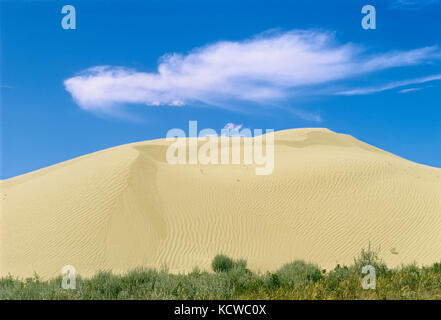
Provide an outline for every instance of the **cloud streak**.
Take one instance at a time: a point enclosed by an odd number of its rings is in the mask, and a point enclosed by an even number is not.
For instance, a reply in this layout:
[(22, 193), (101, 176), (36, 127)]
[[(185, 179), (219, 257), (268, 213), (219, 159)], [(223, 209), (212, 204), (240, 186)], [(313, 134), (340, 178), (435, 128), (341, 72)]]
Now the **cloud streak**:
[(435, 4), (440, 2), (440, 0), (396, 0), (392, 2), (392, 8), (395, 9), (405, 9), (416, 10), (424, 8), (430, 5)]
[(218, 106), (234, 102), (244, 102), (261, 104), (272, 103), (300, 94), (303, 90), (329, 85), (333, 82), (350, 78), (385, 69), (422, 64), (441, 57), (438, 47), (425, 47), (412, 50), (367, 54), (363, 48), (351, 43), (341, 44), (336, 41), (333, 33), (320, 31), (297, 30), (283, 33), (268, 32), (243, 41), (222, 41), (197, 48), (186, 54), (168, 54), (161, 58), (156, 72), (143, 72), (123, 67), (105, 66), (92, 67), (64, 81), (64, 86), (81, 108), (91, 111), (109, 111), (115, 106), (123, 104), (142, 104), (150, 106), (181, 106), (192, 103), (201, 103)]
[[(425, 77), (417, 78), (406, 80), (393, 82), (385, 85), (360, 88), (343, 91), (336, 93), (338, 95), (363, 95), (375, 93), (389, 90), (410, 85), (420, 84), (434, 81), (441, 80), (441, 74), (438, 74)], [(417, 90), (414, 88), (406, 90), (401, 90), (402, 94), (403, 93)]]
[(400, 90), (399, 93), (406, 93), (418, 91), (422, 90), (424, 88), (419, 87), (417, 88), (409, 88)]

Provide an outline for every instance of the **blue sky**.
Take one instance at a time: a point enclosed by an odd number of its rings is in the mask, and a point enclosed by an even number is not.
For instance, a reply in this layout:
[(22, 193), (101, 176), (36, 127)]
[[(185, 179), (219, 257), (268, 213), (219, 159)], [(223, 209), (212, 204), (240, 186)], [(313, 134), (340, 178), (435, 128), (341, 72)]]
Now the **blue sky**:
[[(197, 120), (199, 128), (221, 129), (228, 123), (242, 124), (244, 128), (283, 129), (303, 127), (326, 127), (335, 131), (350, 134), (370, 144), (416, 162), (441, 167), (441, 76), (441, 3), (435, 0), (329, 1), (216, 1), (38, 1), (2, 0), (1, 5), (1, 86), (2, 180), (98, 150), (126, 143), (164, 137), (171, 128), (188, 129), (188, 120)], [(361, 7), (367, 3), (376, 7), (376, 30), (364, 30), (361, 26)], [(67, 3), (76, 8), (76, 30), (61, 29), (62, 8)]]

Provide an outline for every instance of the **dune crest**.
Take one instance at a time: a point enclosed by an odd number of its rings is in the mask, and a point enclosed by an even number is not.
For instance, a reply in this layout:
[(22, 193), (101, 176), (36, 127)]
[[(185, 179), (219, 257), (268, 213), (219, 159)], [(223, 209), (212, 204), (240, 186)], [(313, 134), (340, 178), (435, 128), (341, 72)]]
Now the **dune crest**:
[(208, 270), (214, 255), (221, 253), (237, 258), (246, 258), (251, 269), (260, 271), (273, 270), (294, 259), (312, 261), (326, 268), (334, 267), (336, 263), (349, 264), (364, 246), (381, 247), (380, 254), (390, 266), (416, 261), (424, 265), (441, 260), (441, 169), (417, 164), (364, 143), (348, 135), (334, 133), (326, 128), (284, 130), (275, 133), (275, 161), (273, 174), (266, 176), (255, 176), (254, 165), (169, 165), (164, 158), (170, 143), (163, 139), (129, 144), (97, 152), (1, 182), (0, 275), (31, 276), (36, 272), (43, 277), (59, 276), (64, 265), (73, 265), (79, 275), (90, 276), (100, 270), (123, 272), (138, 266), (159, 268), (165, 265), (173, 272), (188, 272), (196, 266)]

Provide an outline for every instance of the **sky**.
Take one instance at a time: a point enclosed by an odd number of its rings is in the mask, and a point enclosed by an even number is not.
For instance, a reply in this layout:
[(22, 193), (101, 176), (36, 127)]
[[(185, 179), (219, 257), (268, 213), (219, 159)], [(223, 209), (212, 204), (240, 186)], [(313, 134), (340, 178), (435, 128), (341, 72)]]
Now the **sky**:
[[(106, 1), (43, 1), (1, 0), (0, 25), (1, 179), (6, 179), (102, 149), (128, 143), (165, 137), (170, 129), (179, 128), (188, 133), (188, 121), (197, 120), (199, 129), (212, 128), (219, 132), (224, 126), (278, 130), (307, 127), (325, 127), (337, 132), (349, 134), (365, 142), (415, 162), (441, 168), (441, 0), (326, 1), (194, 0)], [(62, 8), (66, 3), (75, 7), (76, 29), (62, 29)], [(375, 6), (375, 30), (362, 28), (363, 5)]]

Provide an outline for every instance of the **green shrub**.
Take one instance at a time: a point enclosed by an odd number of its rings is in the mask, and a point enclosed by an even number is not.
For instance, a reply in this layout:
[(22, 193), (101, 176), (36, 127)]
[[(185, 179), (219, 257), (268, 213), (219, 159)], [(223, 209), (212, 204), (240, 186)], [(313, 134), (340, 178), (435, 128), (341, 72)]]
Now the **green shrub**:
[(315, 282), (323, 278), (323, 276), (318, 266), (314, 264), (306, 263), (300, 260), (297, 260), (292, 262), (281, 267), (276, 273), (281, 283), (286, 284), (290, 286), (295, 286), (309, 282)]
[(271, 288), (269, 289), (277, 288), (281, 286), (281, 282), (279, 276), (275, 273), (267, 273), (265, 276), (264, 280), (267, 287)]
[(337, 266), (331, 271), (329, 273), (327, 278), (330, 280), (341, 281), (349, 279), (351, 272), (347, 266), (340, 266), (338, 263)]
[(238, 269), (247, 270), (246, 268), (247, 262), (245, 259), (240, 259), (234, 262), (234, 267)]
[(234, 265), (234, 261), (230, 258), (225, 255), (218, 255), (213, 259), (212, 266), (213, 271), (218, 272), (226, 272), (230, 271), (233, 267)]
[(441, 273), (441, 263), (436, 263), (432, 266), (432, 270), (437, 273)]
[(247, 263), (246, 260), (242, 259), (235, 261), (227, 256), (225, 255), (218, 255), (213, 259), (212, 266), (213, 271), (218, 272), (230, 272), (234, 270), (238, 271), (239, 272), (249, 272), (246, 268)]
[(368, 249), (362, 249), (358, 257), (354, 259), (354, 263), (351, 271), (353, 271), (360, 275), (362, 274), (362, 268), (367, 265), (370, 265), (374, 267), (377, 276), (387, 274), (389, 271), (386, 265), (379, 257), (379, 249), (375, 250), (372, 250), (369, 245)]
[[(256, 273), (246, 269), (246, 260), (234, 260), (223, 255), (217, 256), (213, 261), (213, 269), (216, 273), (202, 271), (196, 268), (188, 274), (173, 274), (168, 272), (166, 268), (159, 270), (141, 268), (130, 271), (125, 274), (114, 274), (110, 272), (100, 272), (90, 278), (77, 277), (76, 290), (65, 290), (61, 288), (62, 276), (49, 280), (43, 280), (35, 274), (32, 278), (18, 279), (10, 275), (0, 279), (0, 299), (82, 299), (86, 300), (97, 299), (266, 299), (441, 299), (441, 264), (437, 263), (431, 266), (419, 267), (416, 263), (389, 270), (376, 253), (369, 249), (362, 251), (359, 257), (354, 260), (354, 264), (349, 266), (337, 266), (331, 272), (321, 271), (316, 265), (297, 260), (285, 265), (276, 272)], [(376, 290), (364, 290), (361, 285), (362, 278), (361, 267), (368, 264), (373, 265), (377, 271)]]

